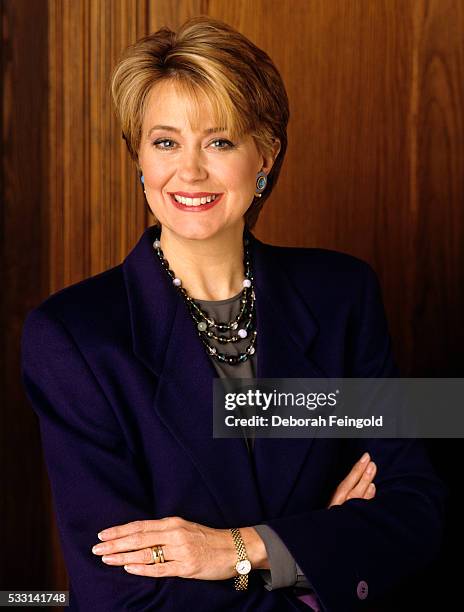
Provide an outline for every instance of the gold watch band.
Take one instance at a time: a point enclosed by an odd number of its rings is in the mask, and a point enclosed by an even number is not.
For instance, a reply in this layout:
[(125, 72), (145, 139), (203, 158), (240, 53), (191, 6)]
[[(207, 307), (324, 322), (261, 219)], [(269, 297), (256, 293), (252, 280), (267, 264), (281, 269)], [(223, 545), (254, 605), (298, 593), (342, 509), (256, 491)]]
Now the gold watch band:
[[(248, 574), (251, 568), (251, 565), (248, 559), (246, 550), (239, 528), (232, 528), (230, 529), (237, 553), (238, 557), (237, 563), (234, 567), (238, 573), (234, 578), (234, 585), (236, 590), (246, 590), (248, 586)], [(239, 573), (237, 567), (241, 562), (247, 562), (242, 564), (244, 566), (246, 573)]]

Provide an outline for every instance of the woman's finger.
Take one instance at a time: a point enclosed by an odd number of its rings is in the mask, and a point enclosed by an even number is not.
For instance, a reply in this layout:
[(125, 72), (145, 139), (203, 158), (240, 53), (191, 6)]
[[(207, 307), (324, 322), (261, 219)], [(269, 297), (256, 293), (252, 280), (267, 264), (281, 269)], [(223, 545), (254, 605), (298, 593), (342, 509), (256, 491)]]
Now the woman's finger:
[(92, 552), (95, 554), (108, 555), (118, 553), (128, 552), (140, 550), (149, 546), (160, 545), (165, 545), (169, 543), (173, 544), (172, 530), (156, 530), (158, 531), (142, 532), (140, 531), (124, 537), (108, 541), (102, 542), (92, 548)]
[(145, 564), (129, 564), (124, 566), (125, 570), (130, 573), (140, 575), (157, 578), (162, 577), (184, 576), (184, 564), (177, 561), (173, 561), (169, 562), (149, 565)]
[[(102, 561), (108, 565), (118, 566), (122, 566), (126, 564), (153, 564), (155, 562), (151, 545), (150, 547), (143, 548), (139, 550), (122, 553), (111, 554), (102, 556)], [(162, 548), (165, 562), (174, 560), (174, 558), (171, 545), (163, 545)]]
[(366, 499), (373, 499), (375, 496), (376, 492), (376, 488), (374, 483), (370, 483), (365, 494), (363, 498)]
[(104, 529), (98, 533), (98, 538), (103, 541), (105, 541), (120, 538), (139, 532), (144, 532), (156, 529), (161, 530), (168, 527), (168, 521), (172, 521), (173, 517), (166, 517), (162, 519), (144, 520), (139, 520), (124, 524), (118, 525)]
[(357, 485), (369, 463), (370, 454), (366, 452), (361, 458), (353, 467), (347, 476), (341, 482), (338, 486), (329, 504), (329, 508), (333, 505), (339, 505), (346, 501), (347, 496), (352, 489)]
[(338, 488), (343, 493), (348, 493), (359, 481), (367, 467), (369, 463), (370, 455), (366, 451), (359, 461), (355, 463), (353, 467), (346, 477), (341, 482)]
[(356, 498), (358, 499), (363, 498), (367, 491), (370, 484), (375, 476), (377, 467), (374, 462), (370, 462), (366, 469), (362, 475), (360, 480), (352, 489), (347, 495), (347, 499), (351, 499)]

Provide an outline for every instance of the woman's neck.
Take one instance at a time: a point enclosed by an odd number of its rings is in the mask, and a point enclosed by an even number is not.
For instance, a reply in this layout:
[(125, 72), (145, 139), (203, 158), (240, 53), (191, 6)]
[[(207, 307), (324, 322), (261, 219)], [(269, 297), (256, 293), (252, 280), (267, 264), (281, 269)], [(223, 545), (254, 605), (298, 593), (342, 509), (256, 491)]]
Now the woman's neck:
[(206, 240), (186, 239), (172, 232), (166, 228), (162, 229), (160, 240), (164, 257), (168, 260), (170, 268), (182, 282), (182, 286), (192, 298), (200, 300), (223, 300), (237, 295), (243, 288), (244, 271), (243, 258), (243, 228), (237, 227), (229, 230), (225, 233)]

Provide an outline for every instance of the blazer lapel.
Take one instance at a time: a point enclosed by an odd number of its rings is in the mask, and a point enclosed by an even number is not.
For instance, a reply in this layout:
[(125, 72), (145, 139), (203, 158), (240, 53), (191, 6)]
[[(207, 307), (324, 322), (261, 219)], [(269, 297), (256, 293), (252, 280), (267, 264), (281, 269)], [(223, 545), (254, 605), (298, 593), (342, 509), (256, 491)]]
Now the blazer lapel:
[[(312, 361), (309, 355), (311, 346), (319, 330), (316, 320), (289, 275), (281, 258), (284, 254), (282, 249), (265, 244), (255, 239), (252, 259), (255, 281), (258, 337), (257, 362), (257, 378), (325, 378), (326, 374)], [(282, 515), (287, 501), (299, 475), (300, 468), (307, 456), (315, 438), (256, 438), (254, 445), (254, 457), (259, 490), (268, 519)], [(287, 260), (287, 266), (293, 263)]]
[[(217, 374), (195, 330), (186, 305), (157, 260), (152, 246), (154, 226), (147, 229), (122, 264), (129, 302), (134, 354), (159, 377), (153, 409), (194, 463), (215, 500), (227, 524), (231, 526), (256, 524), (267, 518), (273, 518), (281, 513), (312, 443), (312, 439), (255, 439), (253, 457), (257, 479), (243, 439), (213, 439), (213, 419), (212, 414), (213, 394), (212, 383)], [(263, 244), (250, 234), (250, 250), (255, 281), (258, 334), (257, 342), (258, 378), (291, 377), (324, 377), (322, 373), (306, 354), (318, 330), (314, 318), (285, 273), (274, 247)]]

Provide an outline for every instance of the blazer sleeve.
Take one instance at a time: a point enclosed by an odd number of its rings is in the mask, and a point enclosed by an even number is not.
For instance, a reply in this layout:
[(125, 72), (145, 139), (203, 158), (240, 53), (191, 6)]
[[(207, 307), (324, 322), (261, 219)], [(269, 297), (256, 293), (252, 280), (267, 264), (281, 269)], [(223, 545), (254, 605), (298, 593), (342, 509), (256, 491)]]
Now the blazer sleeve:
[(39, 419), (44, 456), (46, 461), (63, 552), (70, 580), (70, 609), (110, 611), (119, 610), (137, 610), (141, 612), (157, 609), (159, 585), (155, 579), (129, 574), (121, 567), (108, 567), (90, 550), (98, 541), (97, 533), (104, 528), (141, 519), (154, 518), (149, 484), (134, 454), (125, 442), (122, 430), (103, 391), (73, 339), (61, 323), (41, 306), (29, 313), (23, 328), (21, 350), (22, 354), (21, 373), (26, 393)]
[[(366, 450), (377, 464), (376, 497), (371, 500), (352, 499), (341, 505), (309, 511), (265, 521), (280, 537), (310, 582), (325, 612), (346, 612), (364, 608), (365, 604), (376, 600), (392, 590), (408, 577), (430, 563), (439, 551), (443, 529), (445, 487), (436, 474), (427, 456), (422, 441), (411, 439), (354, 439), (342, 441), (347, 444), (349, 460), (344, 468), (348, 469)], [(349, 341), (351, 370), (348, 375), (352, 377), (400, 377), (392, 357), (391, 346), (379, 283), (371, 267), (365, 263), (363, 290), (353, 316), (351, 337)]]

